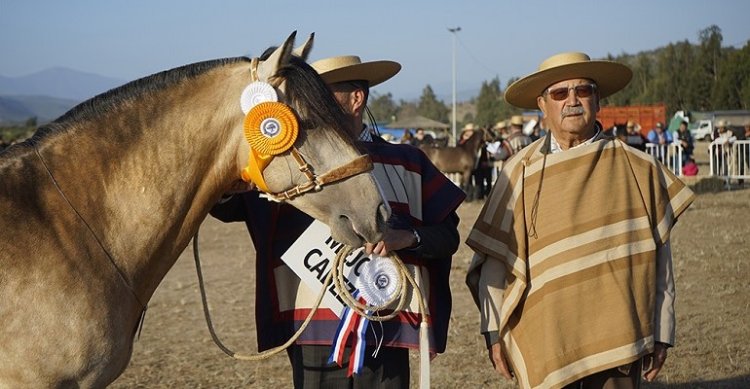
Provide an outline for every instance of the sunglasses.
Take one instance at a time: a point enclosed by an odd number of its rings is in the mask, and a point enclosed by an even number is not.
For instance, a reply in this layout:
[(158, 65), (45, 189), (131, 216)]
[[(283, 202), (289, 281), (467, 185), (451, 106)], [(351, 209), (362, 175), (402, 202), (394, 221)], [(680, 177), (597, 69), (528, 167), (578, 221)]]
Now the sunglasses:
[(550, 96), (553, 100), (557, 101), (561, 101), (567, 99), (569, 95), (569, 90), (574, 90), (575, 95), (579, 98), (587, 98), (593, 95), (596, 90), (596, 84), (583, 84), (572, 87), (561, 87), (552, 89), (548, 89), (545, 93)]

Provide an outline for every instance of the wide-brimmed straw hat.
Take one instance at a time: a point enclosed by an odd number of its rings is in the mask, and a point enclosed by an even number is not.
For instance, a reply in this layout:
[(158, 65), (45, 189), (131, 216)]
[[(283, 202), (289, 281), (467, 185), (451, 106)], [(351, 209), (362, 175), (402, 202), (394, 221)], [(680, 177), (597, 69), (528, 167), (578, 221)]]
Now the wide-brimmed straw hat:
[(500, 120), (502, 121), (498, 121), (493, 127), (493, 129), (502, 129), (507, 128), (508, 125), (506, 120)]
[(348, 81), (364, 80), (368, 82), (370, 87), (372, 87), (389, 79), (399, 72), (401, 68), (400, 64), (394, 61), (384, 60), (366, 62), (362, 62), (359, 56), (338, 56), (319, 60), (311, 64), (327, 84)]
[(524, 123), (523, 117), (519, 115), (513, 115), (510, 120), (510, 125), (513, 126), (518, 126), (523, 127)]
[(599, 97), (604, 98), (620, 90), (626, 86), (632, 77), (632, 70), (625, 65), (617, 62), (600, 60), (596, 61), (590, 59), (588, 55), (578, 52), (566, 52), (549, 57), (540, 64), (537, 71), (518, 80), (508, 87), (505, 93), (505, 99), (508, 103), (521, 108), (538, 109), (536, 98), (543, 93), (546, 88), (555, 83), (565, 80), (579, 78), (590, 79), (596, 83)]

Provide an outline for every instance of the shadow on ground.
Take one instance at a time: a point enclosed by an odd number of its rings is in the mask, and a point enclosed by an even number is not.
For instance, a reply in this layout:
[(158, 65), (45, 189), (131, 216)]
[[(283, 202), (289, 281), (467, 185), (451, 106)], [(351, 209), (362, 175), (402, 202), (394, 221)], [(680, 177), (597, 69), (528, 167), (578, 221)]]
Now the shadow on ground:
[(720, 388), (718, 389), (727, 388), (750, 388), (750, 376), (746, 375), (742, 376), (710, 381), (698, 381), (676, 384), (653, 383), (644, 385), (645, 388), (664, 389), (693, 389), (702, 388), (709, 389)]

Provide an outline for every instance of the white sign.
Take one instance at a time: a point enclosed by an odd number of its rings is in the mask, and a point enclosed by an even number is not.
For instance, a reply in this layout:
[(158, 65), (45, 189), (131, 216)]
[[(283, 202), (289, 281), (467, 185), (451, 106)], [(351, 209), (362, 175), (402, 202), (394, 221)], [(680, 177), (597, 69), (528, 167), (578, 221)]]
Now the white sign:
[[(287, 265), (301, 280), (309, 288), (317, 294), (320, 290), (325, 280), (332, 268), (335, 257), (345, 246), (331, 238), (330, 227), (316, 219), (285, 253), (280, 257)], [(351, 294), (354, 290), (354, 280), (361, 275), (362, 265), (370, 261), (370, 257), (365, 255), (363, 248), (358, 248), (350, 253), (345, 260), (344, 271), (347, 288)], [(332, 281), (321, 303), (321, 307), (328, 308), (340, 317), (345, 305), (343, 301), (334, 291), (334, 286)]]

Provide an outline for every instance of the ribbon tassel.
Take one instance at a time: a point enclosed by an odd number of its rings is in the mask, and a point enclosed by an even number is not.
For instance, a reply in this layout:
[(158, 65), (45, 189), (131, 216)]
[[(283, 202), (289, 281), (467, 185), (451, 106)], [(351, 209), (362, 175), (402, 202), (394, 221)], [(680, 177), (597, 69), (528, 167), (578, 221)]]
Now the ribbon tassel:
[[(361, 371), (365, 357), (364, 353), (366, 346), (366, 332), (369, 322), (367, 318), (361, 316), (347, 305), (344, 310), (333, 340), (331, 351), (328, 362), (337, 364), (339, 367), (343, 367), (343, 359), (346, 346), (351, 334), (355, 335), (354, 339), (351, 346), (348, 371), (348, 377)], [(356, 289), (353, 295), (356, 299), (360, 292)], [(365, 305), (365, 300), (359, 296), (358, 301)]]

